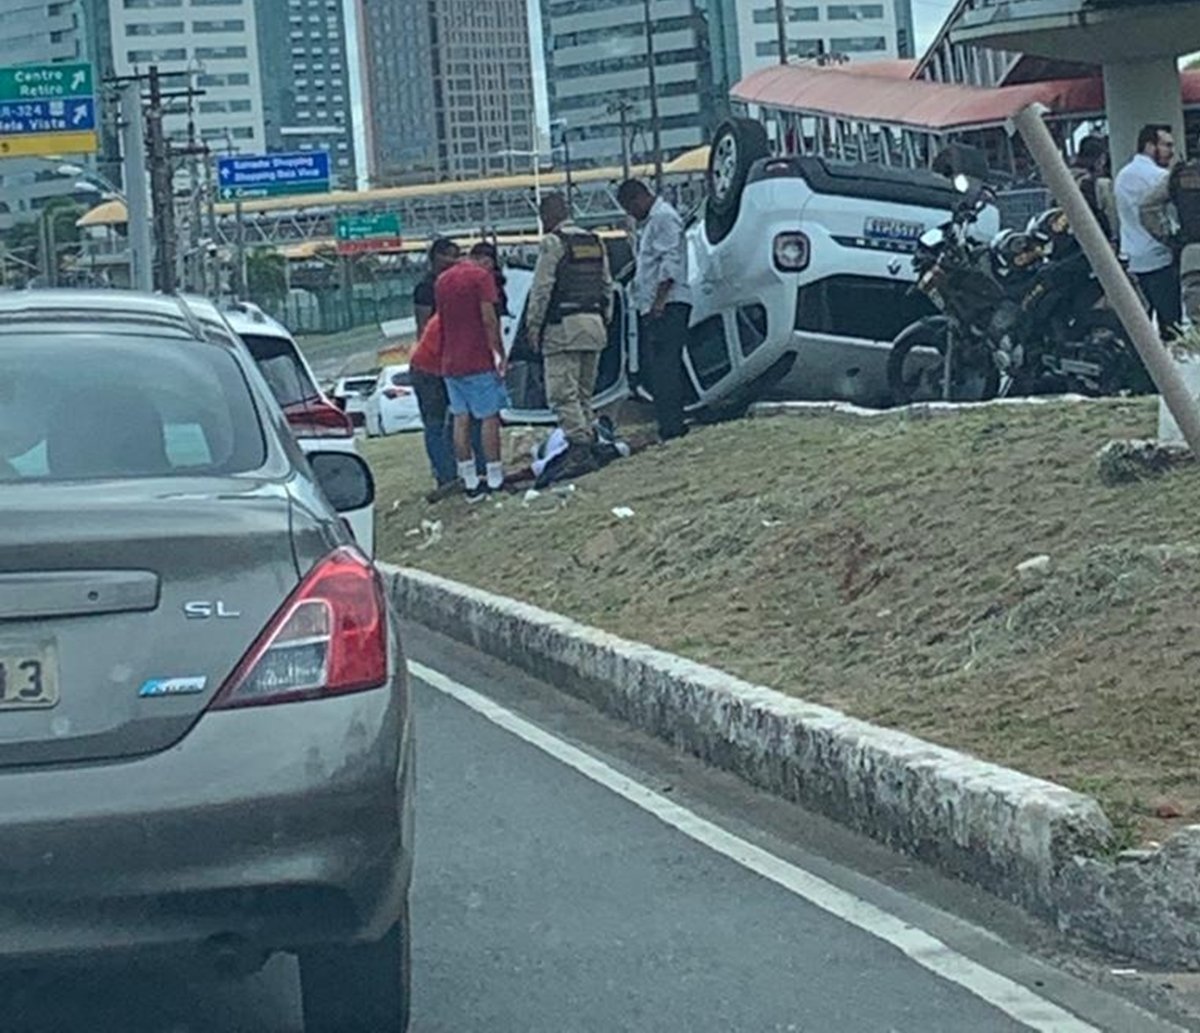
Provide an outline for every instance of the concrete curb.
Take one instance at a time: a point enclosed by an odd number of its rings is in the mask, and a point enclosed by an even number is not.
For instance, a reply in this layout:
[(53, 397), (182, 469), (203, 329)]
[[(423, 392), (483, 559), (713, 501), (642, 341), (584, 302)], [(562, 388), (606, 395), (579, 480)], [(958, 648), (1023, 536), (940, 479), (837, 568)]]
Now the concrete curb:
[(920, 402), (901, 407), (882, 409), (867, 408), (850, 403), (830, 401), (786, 401), (753, 403), (748, 410), (748, 417), (754, 418), (843, 416), (866, 420), (891, 418), (913, 420), (952, 417), (990, 410), (1039, 409), (1082, 404), (1103, 406), (1125, 403), (1130, 399), (1118, 397), (1093, 397), (1068, 394), (1059, 396), (999, 398), (978, 402)]
[(496, 656), (617, 717), (761, 788), (800, 803), (1001, 896), (1108, 950), (1163, 966), (1200, 966), (1200, 825), (1183, 831), (1161, 850), (1109, 861), (1114, 834), (1097, 801), (1062, 787), (735, 678), (718, 670), (588, 627), (567, 618), (417, 570), (384, 567), (393, 599), (403, 616)]

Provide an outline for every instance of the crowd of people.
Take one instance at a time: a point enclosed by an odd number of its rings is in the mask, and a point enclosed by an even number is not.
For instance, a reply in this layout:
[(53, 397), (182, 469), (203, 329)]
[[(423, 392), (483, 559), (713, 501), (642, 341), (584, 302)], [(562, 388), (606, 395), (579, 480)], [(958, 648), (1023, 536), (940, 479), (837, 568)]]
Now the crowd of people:
[[(462, 491), (468, 502), (480, 501), (503, 488), (506, 479), (501, 454), (500, 416), (509, 403), (505, 383), (508, 361), (501, 333), (501, 316), (508, 315), (503, 274), (493, 245), (477, 243), (464, 258), (455, 242), (442, 237), (430, 245), (428, 273), (412, 294), (419, 341), (410, 358), (410, 372), (424, 427), (424, 443), (436, 485), (427, 497), (432, 502)], [(559, 475), (570, 478), (596, 470), (610, 450), (591, 405), (599, 366), (614, 313), (614, 285), (607, 252), (601, 236), (574, 223), (566, 197), (556, 192), (542, 198), (539, 214), (544, 229), (524, 317), (529, 352), (542, 362), (547, 399), (567, 444)], [(621, 184), (617, 201), (637, 225), (636, 273), (632, 291), (639, 318), (640, 357), (647, 367), (641, 371), (653, 396), (659, 437), (665, 442), (685, 435), (683, 355), (690, 313), (683, 220), (674, 207), (636, 179)]]
[[(1138, 133), (1136, 153), (1112, 180), (1108, 166), (1108, 141), (1101, 136), (1084, 138), (1072, 163), (1076, 181), (1100, 223), (1138, 281), (1165, 341), (1177, 335), (1183, 323), (1185, 290), (1195, 291), (1200, 265), (1195, 249), (1200, 243), (1200, 161), (1177, 162), (1174, 136), (1169, 125), (1149, 124)], [(1199, 307), (1188, 301), (1189, 312)]]

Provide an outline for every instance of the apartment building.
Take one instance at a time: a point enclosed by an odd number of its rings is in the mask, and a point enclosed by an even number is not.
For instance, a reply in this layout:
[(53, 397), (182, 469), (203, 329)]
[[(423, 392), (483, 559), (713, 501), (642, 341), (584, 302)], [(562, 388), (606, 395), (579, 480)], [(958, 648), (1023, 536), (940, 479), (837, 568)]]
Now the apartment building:
[(651, 160), (654, 147), (651, 125), (649, 53), (652, 45), (663, 154), (667, 159), (704, 143), (710, 136), (720, 103), (714, 80), (709, 38), (709, 10), (696, 0), (650, 0), (650, 46), (647, 41), (645, 4), (640, 0), (543, 0), (548, 94), (552, 119), (566, 124), (573, 164), (618, 165), (622, 154), (622, 109), (625, 116), (626, 147), (633, 161)]

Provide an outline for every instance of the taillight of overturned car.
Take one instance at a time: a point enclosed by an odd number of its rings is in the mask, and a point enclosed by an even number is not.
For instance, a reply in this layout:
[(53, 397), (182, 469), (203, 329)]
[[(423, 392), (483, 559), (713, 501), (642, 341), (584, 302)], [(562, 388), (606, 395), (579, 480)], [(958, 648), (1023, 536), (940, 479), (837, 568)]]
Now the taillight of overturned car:
[(801, 272), (809, 265), (811, 250), (809, 238), (801, 231), (778, 233), (773, 242), (773, 258), (776, 269), (782, 272)]

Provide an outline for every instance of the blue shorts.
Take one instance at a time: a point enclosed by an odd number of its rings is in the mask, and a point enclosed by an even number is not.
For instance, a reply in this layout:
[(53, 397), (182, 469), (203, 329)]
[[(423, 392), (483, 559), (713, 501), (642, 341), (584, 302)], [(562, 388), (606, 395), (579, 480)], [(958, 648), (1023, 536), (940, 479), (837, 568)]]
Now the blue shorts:
[(448, 394), (450, 412), (456, 416), (469, 415), (476, 419), (484, 419), (498, 415), (510, 403), (503, 381), (497, 372), (489, 371), (460, 377), (446, 377), (445, 382)]

